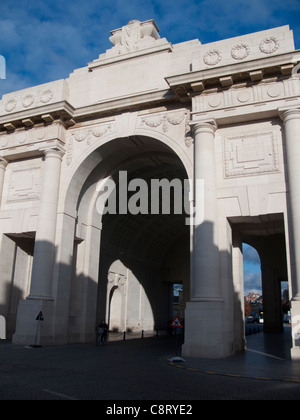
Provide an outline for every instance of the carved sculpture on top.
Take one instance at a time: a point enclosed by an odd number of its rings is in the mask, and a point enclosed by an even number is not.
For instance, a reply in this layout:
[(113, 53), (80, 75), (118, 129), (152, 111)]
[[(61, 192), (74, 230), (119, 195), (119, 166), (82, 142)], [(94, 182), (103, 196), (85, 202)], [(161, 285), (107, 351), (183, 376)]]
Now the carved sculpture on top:
[(114, 45), (113, 50), (117, 50), (118, 54), (124, 54), (136, 51), (140, 49), (146, 48), (151, 46), (157, 39), (161, 39), (158, 33), (158, 28), (153, 20), (149, 20), (145, 22), (141, 22), (137, 20), (131, 20), (128, 24), (120, 29), (115, 30), (111, 32), (112, 36), (111, 35), (110, 40)]

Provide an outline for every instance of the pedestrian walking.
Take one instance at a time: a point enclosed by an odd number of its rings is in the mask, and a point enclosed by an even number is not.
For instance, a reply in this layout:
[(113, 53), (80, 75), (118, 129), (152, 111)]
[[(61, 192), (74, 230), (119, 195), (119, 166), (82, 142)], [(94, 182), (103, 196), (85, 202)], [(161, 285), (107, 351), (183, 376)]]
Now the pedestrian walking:
[(104, 322), (106, 321), (102, 320), (97, 329), (97, 334), (98, 332), (97, 339), (97, 345), (99, 346), (100, 344), (104, 345), (107, 339), (108, 325)]

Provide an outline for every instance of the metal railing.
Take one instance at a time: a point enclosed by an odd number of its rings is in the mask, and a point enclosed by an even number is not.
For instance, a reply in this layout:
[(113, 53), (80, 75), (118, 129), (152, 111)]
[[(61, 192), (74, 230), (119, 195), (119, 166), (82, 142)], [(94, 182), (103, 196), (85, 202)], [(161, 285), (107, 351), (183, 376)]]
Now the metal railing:
[(258, 333), (263, 332), (263, 326), (261, 325), (247, 325), (245, 331), (245, 335), (248, 336), (253, 334), (257, 334)]
[(167, 334), (166, 331), (160, 330), (143, 330), (139, 331), (127, 331), (119, 332), (109, 331), (108, 334), (107, 340), (108, 342), (113, 341), (123, 341), (135, 339), (153, 338), (154, 337), (164, 336)]

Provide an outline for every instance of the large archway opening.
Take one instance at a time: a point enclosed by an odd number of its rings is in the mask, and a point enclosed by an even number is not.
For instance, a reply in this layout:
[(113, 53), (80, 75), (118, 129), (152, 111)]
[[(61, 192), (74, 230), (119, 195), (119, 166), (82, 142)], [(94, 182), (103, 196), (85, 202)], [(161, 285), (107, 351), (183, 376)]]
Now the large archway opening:
[[(87, 311), (96, 303), (96, 324), (105, 318), (111, 329), (118, 331), (135, 331), (161, 329), (166, 329), (173, 310), (173, 283), (180, 283), (184, 285), (184, 301), (189, 301), (190, 265), (190, 227), (187, 222), (189, 215), (186, 211), (189, 207), (189, 194), (184, 191), (188, 184), (188, 177), (186, 169), (180, 158), (171, 148), (161, 141), (143, 136), (134, 136), (110, 141), (99, 148), (88, 158), (93, 166), (82, 187), (77, 205), (77, 231), (79, 237), (85, 238), (76, 245), (77, 264), (76, 273), (81, 272), (80, 264), (86, 265), (87, 245), (89, 249), (89, 266), (84, 271), (98, 270), (98, 292), (96, 298), (94, 291), (88, 299), (93, 304), (86, 305)], [(99, 212), (98, 200), (101, 195), (99, 186), (106, 178), (115, 184), (115, 188), (107, 198), (107, 208), (111, 202), (116, 203), (115, 211)], [(71, 312), (75, 313), (72, 304), (82, 298), (79, 294), (80, 290), (77, 279), (72, 287)], [(159, 187), (159, 197), (157, 205), (153, 207), (153, 179)], [(119, 202), (120, 194), (124, 193), (124, 187), (127, 195), (127, 208), (125, 212)], [(142, 187), (148, 187), (147, 199), (141, 192)], [(178, 194), (183, 203), (178, 212)], [(132, 212), (129, 203), (134, 203), (136, 211)]]
[(263, 324), (263, 299), (262, 282), (261, 261), (258, 253), (254, 247), (246, 243), (243, 243), (243, 259), (244, 281), (244, 301), (245, 309), (244, 313), (247, 327), (247, 324), (258, 323)]
[[(243, 311), (244, 324), (248, 322), (253, 323), (258, 322), (261, 326), (260, 330), (266, 333), (283, 333), (284, 313), (282, 303), (282, 287), (288, 288), (287, 254), (286, 249), (285, 227), (283, 214), (273, 214), (254, 217), (232, 218), (231, 223), (234, 233), (239, 239), (240, 244), (243, 243), (243, 279), (241, 299), (245, 299)], [(242, 329), (245, 330), (245, 324)]]
[[(166, 329), (168, 321), (172, 315), (172, 292), (174, 282), (185, 284), (187, 290), (189, 285), (189, 227), (185, 222), (187, 215), (183, 211), (178, 214), (175, 203), (177, 194), (181, 194), (181, 200), (184, 201), (184, 181), (187, 177), (184, 167), (171, 150), (151, 139), (138, 139), (139, 143), (142, 141), (144, 145), (155, 147), (156, 151), (145, 152), (120, 164), (111, 175), (116, 185), (114, 201), (117, 201), (115, 215), (108, 212), (102, 217), (102, 228), (99, 273), (99, 286), (97, 319), (106, 318), (110, 328), (120, 331), (132, 331)], [(136, 210), (132, 212), (132, 208), (122, 212), (118, 201), (123, 187), (127, 188), (127, 202), (136, 204)], [(157, 208), (151, 208), (155, 199), (153, 189), (153, 180), (159, 183), (159, 204)], [(126, 177), (126, 185), (120, 185), (120, 173)], [(137, 187), (128, 192), (128, 185)], [(118, 295), (118, 305), (112, 303)], [(112, 301), (108, 300), (113, 290)], [(184, 210), (184, 202), (181, 209)], [(117, 323), (115, 313), (117, 313)]]

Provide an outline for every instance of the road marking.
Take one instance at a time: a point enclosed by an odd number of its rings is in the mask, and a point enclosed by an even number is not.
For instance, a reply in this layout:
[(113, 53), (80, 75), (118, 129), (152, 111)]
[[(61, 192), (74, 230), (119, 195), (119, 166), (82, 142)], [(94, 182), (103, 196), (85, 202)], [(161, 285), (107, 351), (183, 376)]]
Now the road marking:
[(61, 398), (69, 400), (77, 401), (78, 399), (74, 397), (69, 396), (65, 394), (60, 393), (46, 389), (43, 389), (43, 392), (45, 392)]
[[(174, 366), (183, 369), (187, 371), (194, 372), (202, 374), (207, 374), (211, 375), (224, 376), (235, 378), (254, 379), (254, 380), (265, 381), (290, 382), (288, 383), (300, 384), (300, 379), (276, 378), (264, 377), (254, 376), (250, 376), (241, 374), (229, 373), (218, 372), (212, 371), (203, 371), (200, 369), (191, 368), (182, 366), (182, 365), (179, 366), (172, 363), (168, 361), (169, 366)], [(283, 360), (285, 359), (280, 359)]]
[(266, 356), (272, 358), (279, 360), (285, 360), (285, 359), (269, 354), (265, 353), (255, 350), (247, 348), (246, 350), (251, 352)]
[(300, 380), (292, 379), (283, 379), (284, 383), (285, 382), (300, 383)]

